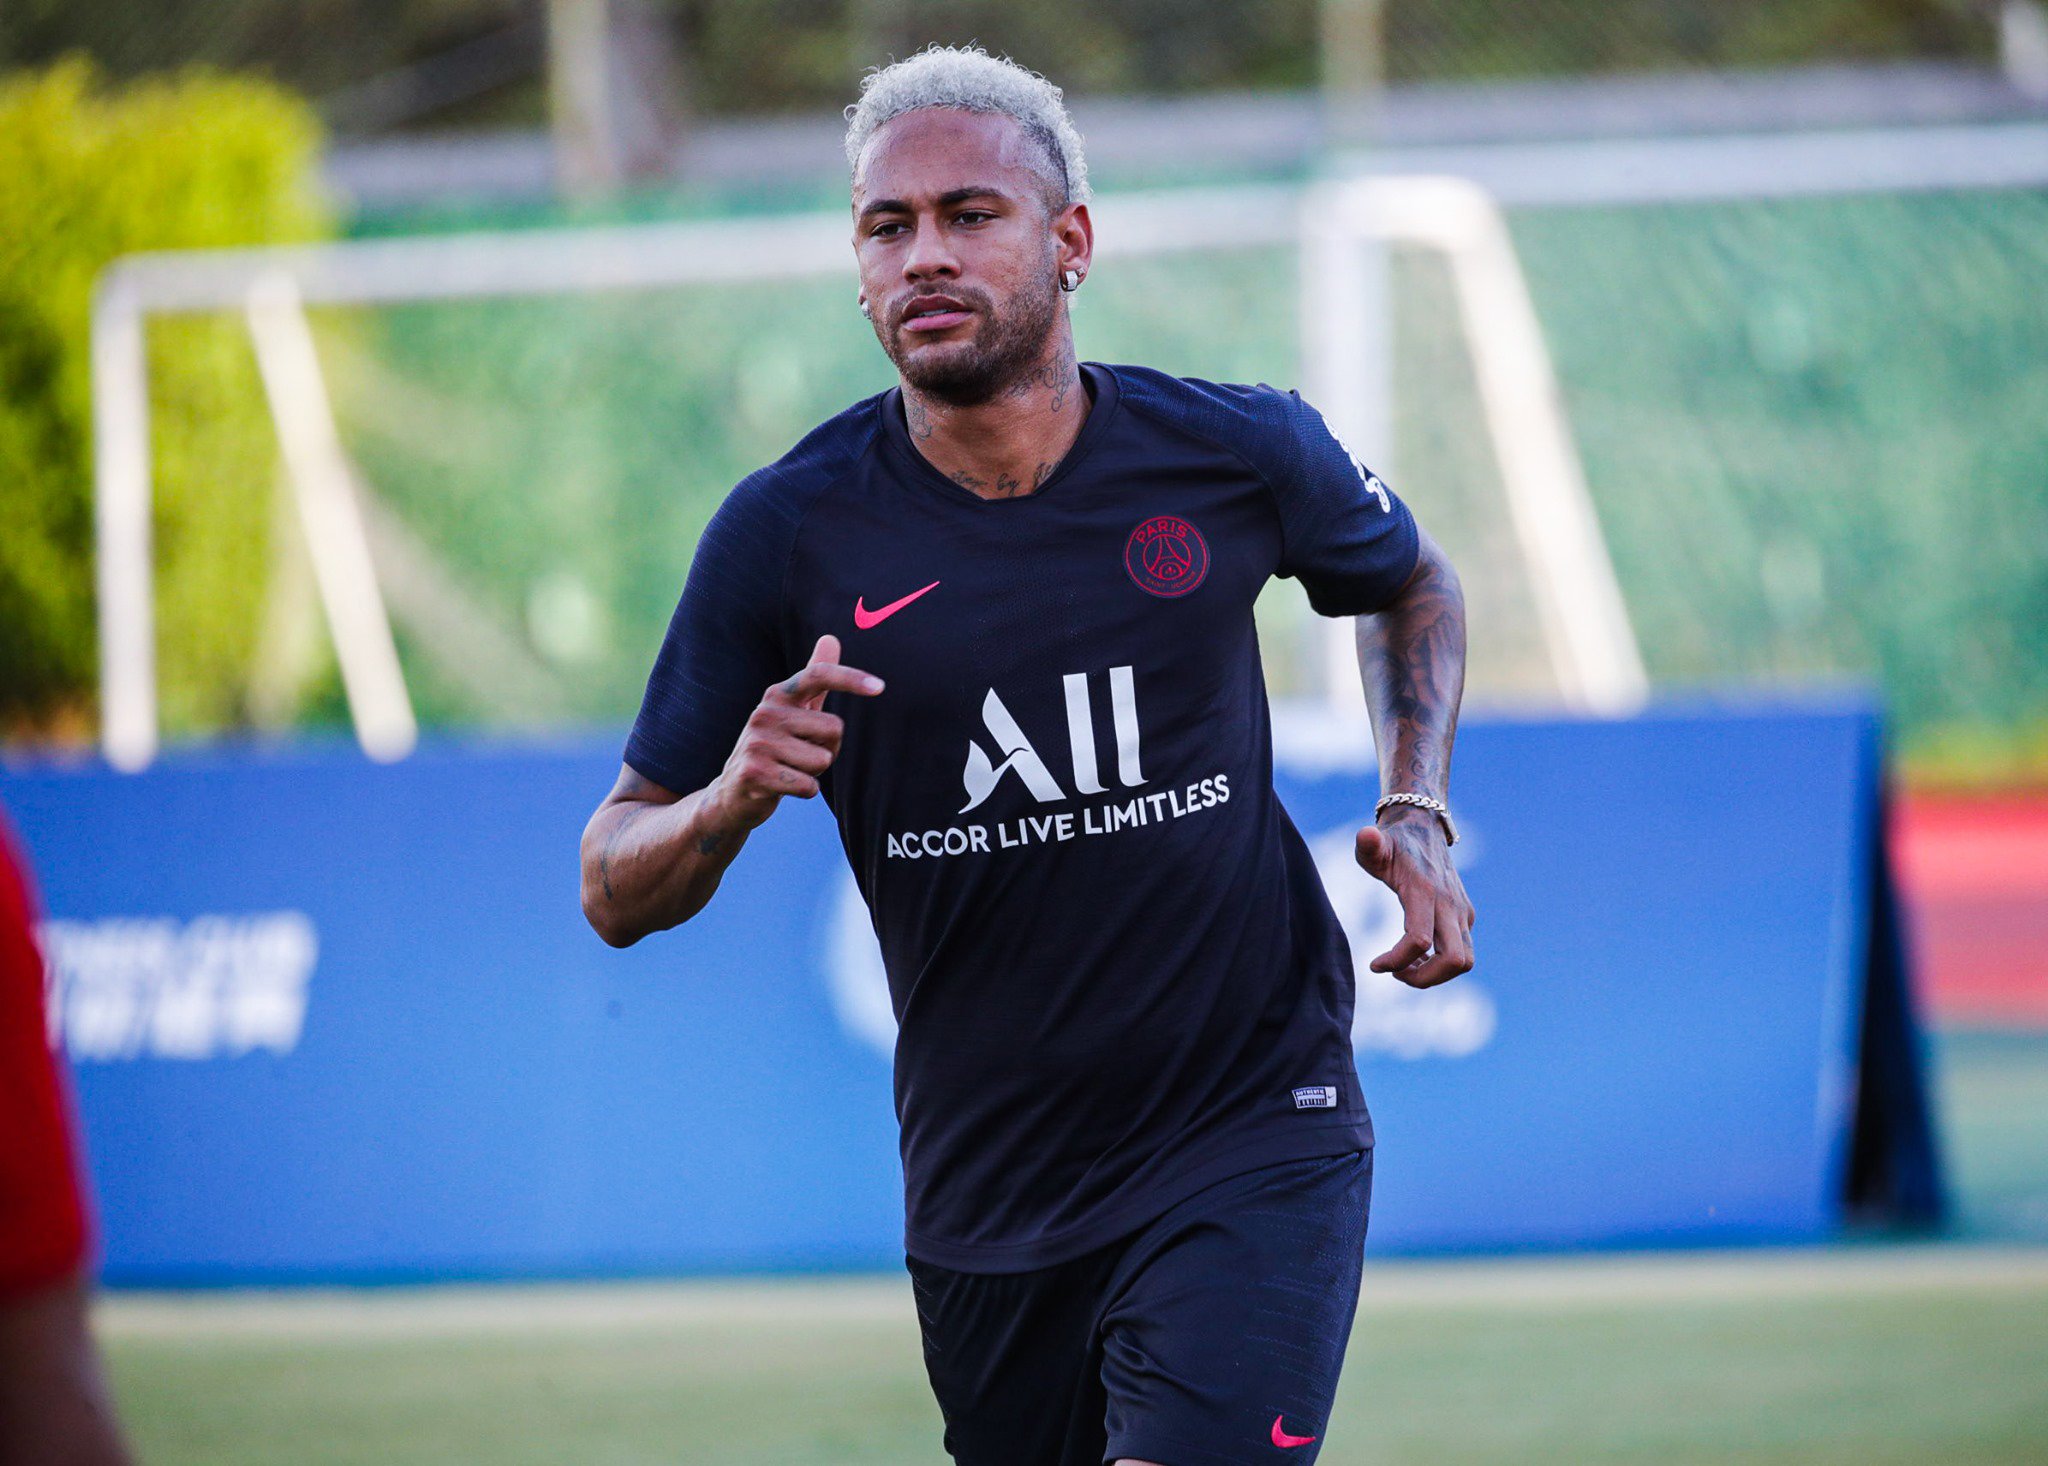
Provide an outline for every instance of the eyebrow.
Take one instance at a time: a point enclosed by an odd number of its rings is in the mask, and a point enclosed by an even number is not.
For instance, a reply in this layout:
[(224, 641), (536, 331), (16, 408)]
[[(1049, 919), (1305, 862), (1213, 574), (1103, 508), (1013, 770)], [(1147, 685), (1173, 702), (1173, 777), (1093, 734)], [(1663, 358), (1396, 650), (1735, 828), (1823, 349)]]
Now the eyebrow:
[[(936, 203), (941, 209), (977, 198), (998, 198), (1007, 201), (1011, 197), (1006, 190), (995, 184), (975, 184), (951, 190), (939, 196)], [(914, 213), (913, 205), (897, 198), (872, 201), (861, 209), (860, 218), (864, 219), (879, 213)]]

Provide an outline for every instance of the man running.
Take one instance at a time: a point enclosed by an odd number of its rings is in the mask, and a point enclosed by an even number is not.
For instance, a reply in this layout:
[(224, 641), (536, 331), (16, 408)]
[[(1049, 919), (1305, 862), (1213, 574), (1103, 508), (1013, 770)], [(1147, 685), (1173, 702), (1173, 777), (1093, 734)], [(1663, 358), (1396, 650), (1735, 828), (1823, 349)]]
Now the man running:
[(690, 919), (780, 799), (824, 794), (879, 938), (899, 1022), (895, 1085), (907, 1198), (906, 1251), (948, 1452), (967, 1466), (1202, 1466), (1311, 1461), (1320, 1447), (1355, 1307), (1370, 1191), (1372, 1134), (1349, 1044), (1355, 974), (1305, 843), (1276, 799), (1253, 600), (1272, 575), (1297, 577), (1322, 615), (1359, 617), (1360, 659), (1389, 802), (1356, 836), (1359, 863), (1400, 895), (1406, 935), (1371, 965), (1425, 988), (1470, 969), (1472, 910), (1450, 860), (1445, 793), (1465, 656), (1462, 599), (1454, 572), (1406, 509), (1294, 393), (1177, 379), (1145, 368), (1077, 363), (1064, 298), (1088, 279), (1093, 241), (1082, 147), (1053, 85), (980, 51), (934, 48), (867, 78), (847, 134), (860, 299), (901, 385), (850, 408), (733, 490), (706, 528), (629, 740), (620, 777), (583, 836), (583, 909), (604, 939), (619, 946)]

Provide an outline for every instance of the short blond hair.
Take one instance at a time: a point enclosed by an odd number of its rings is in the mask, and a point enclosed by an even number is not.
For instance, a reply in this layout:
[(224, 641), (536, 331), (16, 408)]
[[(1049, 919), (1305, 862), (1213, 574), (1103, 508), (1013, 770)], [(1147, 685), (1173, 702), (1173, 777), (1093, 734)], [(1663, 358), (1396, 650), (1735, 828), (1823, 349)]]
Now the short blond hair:
[(844, 144), (849, 167), (857, 171), (862, 150), (878, 128), (897, 117), (922, 108), (943, 107), (1013, 118), (1046, 155), (1045, 175), (1061, 205), (1088, 201), (1091, 195), (1081, 139), (1065, 106), (1061, 89), (1043, 77), (1006, 58), (994, 58), (979, 46), (953, 47), (934, 44), (906, 59), (872, 71), (862, 78), (860, 100), (845, 109), (848, 125)]

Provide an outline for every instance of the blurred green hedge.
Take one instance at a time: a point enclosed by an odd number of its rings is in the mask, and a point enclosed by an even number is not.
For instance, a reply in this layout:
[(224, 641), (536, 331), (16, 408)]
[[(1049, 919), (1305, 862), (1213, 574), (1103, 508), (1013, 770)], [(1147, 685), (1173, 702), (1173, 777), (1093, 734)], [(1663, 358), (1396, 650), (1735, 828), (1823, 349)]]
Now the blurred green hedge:
[[(109, 260), (138, 250), (298, 241), (329, 233), (332, 221), (313, 184), (319, 127), (306, 104), (268, 82), (199, 71), (110, 88), (89, 63), (74, 59), (40, 73), (0, 78), (0, 733), (81, 734), (90, 727), (95, 699), (89, 313), (93, 281)], [(236, 318), (157, 321), (150, 329), (158, 628), (165, 722), (174, 729), (234, 720), (243, 700), (268, 569), (275, 451), (245, 333)]]

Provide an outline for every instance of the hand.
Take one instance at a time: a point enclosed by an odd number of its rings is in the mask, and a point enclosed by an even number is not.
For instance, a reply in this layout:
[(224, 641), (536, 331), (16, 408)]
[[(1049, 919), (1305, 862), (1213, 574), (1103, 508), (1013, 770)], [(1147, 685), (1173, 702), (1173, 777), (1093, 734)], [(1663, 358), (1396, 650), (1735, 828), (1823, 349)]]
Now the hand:
[(1391, 973), (1400, 981), (1418, 989), (1436, 986), (1472, 969), (1474, 962), (1471, 930), (1477, 917), (1451, 860), (1441, 825), (1428, 811), (1390, 807), (1383, 823), (1360, 828), (1356, 838), (1356, 858), (1361, 867), (1396, 893), (1404, 915), (1404, 936), (1391, 949), (1370, 961), (1371, 971)]
[(840, 748), (845, 724), (839, 716), (820, 710), (827, 693), (837, 691), (869, 697), (883, 691), (882, 679), (839, 663), (840, 645), (836, 636), (821, 636), (806, 667), (767, 689), (712, 788), (712, 800), (735, 826), (748, 831), (764, 822), (784, 796), (810, 798), (819, 793), (819, 777), (830, 767)]

